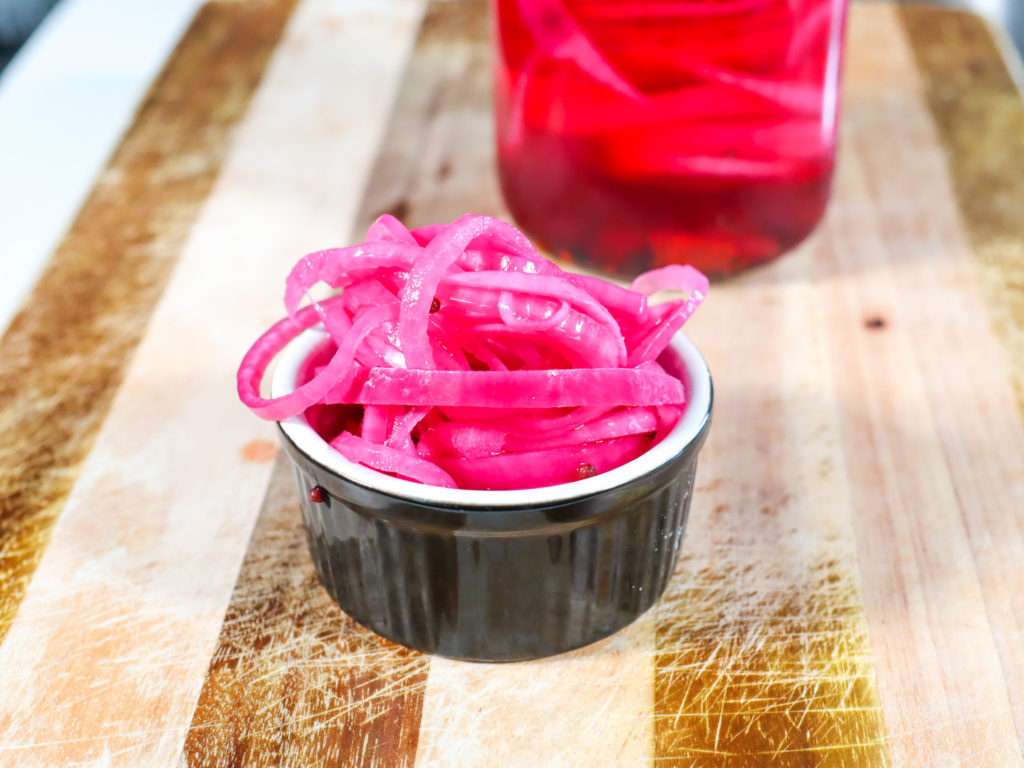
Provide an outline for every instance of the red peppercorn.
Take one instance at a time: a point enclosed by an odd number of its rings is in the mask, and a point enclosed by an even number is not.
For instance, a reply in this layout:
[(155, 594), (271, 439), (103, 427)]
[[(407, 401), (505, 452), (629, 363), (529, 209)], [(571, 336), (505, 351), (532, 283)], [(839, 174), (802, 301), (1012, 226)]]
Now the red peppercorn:
[(323, 488), (317, 485), (311, 488), (308, 495), (311, 502), (318, 503), (323, 503), (325, 499), (325, 492)]
[(584, 462), (578, 465), (576, 472), (579, 479), (585, 479), (594, 476), (597, 472), (596, 467), (592, 464)]
[(435, 297), (432, 302), (430, 309), (430, 314), (436, 313), (441, 307), (441, 303), (439, 299)]

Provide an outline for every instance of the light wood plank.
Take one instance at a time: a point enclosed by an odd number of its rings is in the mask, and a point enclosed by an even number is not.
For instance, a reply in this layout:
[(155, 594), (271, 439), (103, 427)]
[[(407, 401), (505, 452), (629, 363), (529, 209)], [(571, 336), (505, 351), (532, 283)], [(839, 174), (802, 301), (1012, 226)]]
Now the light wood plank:
[[(891, 8), (874, 4), (853, 18), (850, 46), (865, 57), (851, 60), (847, 94), (847, 146), (838, 188), (850, 203), (833, 211), (835, 242), (825, 254), (830, 332), (836, 340), (834, 365), (848, 371), (842, 381), (851, 483), (858, 493), (857, 535), (868, 614), (894, 765), (1022, 765), (1010, 696), (1019, 697), (1020, 634), (1013, 606), (1021, 591), (1018, 563), (1024, 555), (1020, 524), (1019, 450), (1024, 443), (1004, 357), (991, 331), (979, 295), (969, 249), (946, 172), (942, 149), (926, 110), (906, 40)], [(863, 322), (877, 316), (885, 321), (884, 329), (864, 329)]]
[(416, 766), (549, 766), (556, 768), (583, 766), (632, 766), (649, 764), (653, 757), (652, 723), (654, 663), (653, 620), (649, 614), (610, 638), (578, 651), (533, 662), (498, 665), (435, 659), (432, 663), (423, 706)]

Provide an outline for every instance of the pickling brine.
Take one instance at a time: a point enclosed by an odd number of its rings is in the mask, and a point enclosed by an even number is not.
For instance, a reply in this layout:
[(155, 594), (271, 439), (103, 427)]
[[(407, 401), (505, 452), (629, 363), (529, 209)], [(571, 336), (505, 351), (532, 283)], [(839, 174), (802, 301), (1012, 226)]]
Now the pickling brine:
[(496, 63), (495, 96), (498, 159), (502, 188), (510, 210), (525, 231), (554, 254), (623, 278), (669, 263), (690, 263), (713, 275), (729, 274), (778, 256), (802, 241), (820, 221), (828, 201), (836, 146), (839, 82), (846, 0), (494, 0)]

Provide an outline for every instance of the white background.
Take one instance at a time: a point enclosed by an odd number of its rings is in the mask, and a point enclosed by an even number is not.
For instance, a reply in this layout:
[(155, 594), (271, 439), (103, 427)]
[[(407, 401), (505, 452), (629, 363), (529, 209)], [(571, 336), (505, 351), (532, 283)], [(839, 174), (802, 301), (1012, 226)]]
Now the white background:
[(152, 3), (133, 0), (62, 0), (0, 76), (0, 334), (5, 329), (77, 211), (133, 115), (135, 108), (198, 8), (202, 0), (161, 0)]

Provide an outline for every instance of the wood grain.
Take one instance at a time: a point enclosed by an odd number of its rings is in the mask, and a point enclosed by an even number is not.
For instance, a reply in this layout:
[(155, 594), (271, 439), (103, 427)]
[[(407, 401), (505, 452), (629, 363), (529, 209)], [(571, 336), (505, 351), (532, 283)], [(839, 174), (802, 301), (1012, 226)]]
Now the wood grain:
[[(850, 196), (863, 195), (864, 205), (847, 216), (836, 215), (835, 248), (824, 254), (824, 264), (835, 263), (839, 274), (829, 285), (826, 324), (836, 340), (835, 365), (843, 365), (844, 375), (838, 381), (839, 396), (846, 404), (841, 414), (845, 442), (861, 447), (845, 457), (856, 509), (855, 526), (866, 608), (893, 764), (910, 766), (919, 764), (958, 765), (980, 745), (964, 735), (980, 712), (988, 714), (993, 704), (978, 696), (967, 702), (957, 699), (983, 683), (998, 702), (998, 669), (989, 639), (979, 625), (983, 618), (982, 599), (945, 473), (919, 370), (913, 360), (913, 344), (902, 321), (900, 295), (885, 276), (887, 247), (876, 222), (863, 215), (872, 208), (862, 173), (851, 158), (837, 182)], [(964, 654), (962, 668), (953, 648)], [(1002, 749), (1007, 747), (1004, 719)]]
[(183, 764), (190, 767), (311, 765), (411, 767), (415, 758), (423, 694), (429, 658), (384, 640), (346, 617), (320, 586), (308, 553), (290, 464), (282, 455), (277, 464), (230, 603), (185, 746)]
[(411, 227), (450, 221), (466, 213), (508, 217), (498, 186), (493, 149), (493, 118), (491, 106), (491, 57), (487, 3), (482, 0), (437, 0), (429, 3), (388, 126), (379, 149), (365, 195), (360, 223), (363, 228), (383, 213), (391, 213)]
[[(733, 338), (732, 348), (717, 336), (706, 341), (721, 381), (745, 381), (744, 370), (768, 367), (756, 393), (725, 389), (707, 451), (717, 457), (723, 479), (694, 511), (720, 508), (710, 529), (699, 520), (687, 537), (685, 563), (668, 597), (650, 619), (616, 639), (614, 646), (589, 649), (544, 663), (479, 667), (435, 659), (427, 681), (417, 763), (479, 765), (494, 759), (511, 764), (559, 764), (570, 756), (626, 766), (642, 761), (741, 765), (773, 753), (784, 764), (885, 765), (884, 738), (852, 548), (848, 494), (841, 474), (835, 403), (807, 405), (781, 362), (781, 347), (763, 342), (799, 329), (814, 295), (804, 275), (812, 266), (807, 255), (760, 274), (757, 283), (716, 286), (717, 328), (747, 317), (756, 334)], [(388, 211), (415, 225), (447, 220), (467, 210), (502, 215), (492, 154), (487, 27), (480, 3), (437, 2), (430, 4), (366, 193), (363, 222)], [(773, 463), (741, 485), (731, 479), (745, 467), (758, 465), (765, 449), (777, 454), (820, 455), (832, 469), (794, 467), (788, 475)], [(820, 332), (803, 347), (807, 377), (828, 378), (828, 362)], [(814, 515), (815, 503), (827, 505), (836, 494), (847, 502), (829, 515)], [(741, 546), (736, 532), (764, 530), (765, 536)], [(504, 739), (499, 724), (515, 722), (521, 738)], [(781, 276), (798, 284), (784, 295), (772, 287)], [(766, 442), (744, 443), (744, 434), (773, 435)], [(570, 714), (578, 726), (568, 735), (562, 724)], [(780, 539), (789, 544), (789, 554), (780, 557)], [(801, 664), (802, 673), (778, 675)], [(831, 431), (820, 434), (822, 419)]]
[(202, 8), (145, 98), (134, 121), (33, 292), (0, 343), (0, 549), (0, 641), (4, 637), (85, 458), (199, 210), (221, 166), (237, 121), (242, 117), (294, 1), (262, 0), (248, 4), (215, 0)]
[(716, 381), (714, 423), (698, 469), (698, 482), (680, 566), (663, 600), (655, 607), (657, 632), (655, 727), (657, 761), (679, 766), (885, 766), (889, 764), (852, 538), (852, 501), (846, 473), (835, 378), (818, 290), (812, 279), (820, 238), (773, 264), (716, 286), (687, 332), (705, 353)]
[(589, 647), (551, 658), (514, 664), (475, 664), (442, 659), (432, 661), (424, 703), (416, 765), (505, 766), (550, 766), (554, 768), (572, 768), (583, 765), (630, 766), (650, 764), (654, 754), (652, 711), (654, 699), (654, 627), (650, 613), (614, 636)]
[[(88, 397), (64, 402), (72, 448), (0, 473), (24, 505), (28, 480), (53, 490), (39, 503), (63, 511), (0, 651), (0, 763), (27, 767), (76, 764), (169, 766), (414, 765), (929, 766), (1024, 766), (1024, 447), (1021, 282), (1024, 182), (1013, 172), (1024, 138), (1024, 110), (985, 27), (968, 15), (857, 3), (851, 18), (842, 152), (830, 214), (811, 242), (776, 262), (718, 285), (689, 328), (716, 375), (716, 407), (679, 568), (663, 600), (630, 628), (592, 647), (538, 662), (492, 666), (426, 658), (378, 638), (344, 617), (317, 585), (304, 545), (291, 478), (268, 429), (233, 401), (233, 368), (243, 348), (279, 314), (278, 290), (289, 265), (304, 251), (354, 240), (376, 215), (389, 210), (413, 225), (449, 220), (467, 211), (504, 214), (493, 170), (486, 3), (445, 0), (418, 0), (304, 0), (295, 12), (237, 132), (214, 133), (189, 176), (173, 158), (179, 127), (139, 129), (173, 93), (186, 102), (193, 40), (186, 39), (120, 152), (146, 174), (108, 173), (90, 201), (107, 200), (77, 225), (98, 242), (120, 221), (131, 260), (106, 262), (97, 243), (61, 251), (52, 268), (57, 279), (76, 277), (99, 293), (79, 347), (119, 361)], [(37, 356), (44, 370), (64, 371), (46, 351), (54, 329), (31, 306), (0, 348)], [(128, 273), (108, 291), (149, 285), (129, 312), (106, 294), (92, 270), (115, 265)], [(217, 2), (207, 18), (251, 13), (283, 23), (287, 4)], [(9, 377), (5, 353), (0, 374), (26, 415), (50, 402)], [(157, 213), (159, 181), (176, 175), (191, 192)], [(235, 61), (241, 85), (226, 100), (236, 110), (260, 73)], [(276, 46), (268, 28), (252, 22), (249, 56)], [(149, 321), (138, 347), (110, 318)], [(6, 552), (24, 550), (35, 534), (1, 532)], [(215, 34), (204, 43), (217, 61), (235, 46)], [(61, 308), (56, 290), (40, 305)]]
[(1019, 406), (1024, 410), (1024, 283), (1024, 182), (1020, 174), (1006, 171), (1018, 167), (1024, 152), (1024, 102), (994, 36), (999, 33), (978, 15), (901, 5), (898, 14), (919, 72), (921, 89), (944, 154), (961, 219), (970, 242), (977, 275), (987, 303), (987, 314), (1007, 350)]
[[(1019, 618), (1024, 585), (1017, 564), (1024, 555), (1024, 437), (1006, 350), (993, 332), (970, 243), (945, 162), (943, 143), (925, 103), (920, 77), (906, 36), (893, 9), (878, 7), (868, 34), (887, 43), (872, 48), (874, 73), (885, 88), (852, 81), (847, 94), (863, 106), (851, 112), (849, 140), (855, 148), (864, 187), (858, 208), (873, 213), (872, 224), (860, 218), (855, 230), (861, 244), (877, 233), (878, 247), (854, 260), (851, 248), (836, 254), (843, 270), (860, 269), (856, 279), (847, 280), (848, 301), (887, 305), (888, 330), (875, 337), (876, 349), (863, 351), (859, 394), (865, 407), (877, 409), (874, 418), (894, 514), (909, 551), (890, 550), (888, 563), (914, 569), (909, 578), (921, 581), (922, 606), (944, 694), (926, 706), (946, 708), (934, 726), (942, 739), (951, 727), (960, 736), (942, 760), (987, 765), (1021, 765), (1020, 697), (1024, 691), (1021, 663), (1024, 639)], [(893, 731), (921, 728), (919, 711)], [(891, 696), (907, 702), (899, 683)], [(876, 569), (880, 589), (886, 568)], [(902, 650), (915, 660), (915, 649)]]
[[(1017, 399), (1016, 420), (1005, 398), (989, 405), (993, 412), (986, 424), (978, 424), (965, 438), (974, 467), (982, 463), (987, 471), (969, 476), (961, 469), (957, 474), (958, 486), (967, 486), (960, 496), (976, 512), (968, 517), (989, 610), (1002, 618), (995, 631), (1019, 741), (1024, 740), (1024, 581), (1005, 575), (1019, 573), (1020, 548), (997, 544), (1005, 535), (1019, 544), (1024, 533), (1024, 445), (1019, 424), (1024, 408), (1024, 217), (1024, 177), (1006, 170), (1017, 167), (1024, 152), (1024, 103), (990, 27), (981, 18), (964, 12), (941, 17), (910, 8), (900, 9), (900, 18), (920, 73), (922, 90), (944, 150), (950, 179), (967, 237), (987, 316), (1003, 345), (1005, 357), (995, 352), (996, 364), (1008, 366)], [(960, 442), (954, 435), (958, 425), (950, 429), (950, 443)], [(1003, 427), (991, 441), (990, 429)], [(1003, 555), (993, 557), (996, 547)], [(963, 454), (951, 458), (959, 463)]]
[[(279, 314), (280, 281), (298, 254), (349, 238), (369, 160), (362, 149), (380, 135), (420, 9), (414, 2), (359, 4), (345, 1), (309, 0), (293, 15), (147, 328), (0, 651), (4, 696), (0, 698), (0, 757), (26, 767), (76, 764), (176, 766), (249, 537), (270, 477), (271, 463), (245, 460), (253, 441), (273, 439), (272, 427), (255, 419), (235, 400), (235, 368), (246, 346)], [(323, 82), (320, 74), (358, 70), (363, 77)], [(347, 174), (348, 184), (338, 184), (330, 167)]]

